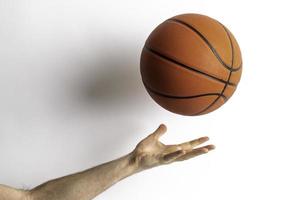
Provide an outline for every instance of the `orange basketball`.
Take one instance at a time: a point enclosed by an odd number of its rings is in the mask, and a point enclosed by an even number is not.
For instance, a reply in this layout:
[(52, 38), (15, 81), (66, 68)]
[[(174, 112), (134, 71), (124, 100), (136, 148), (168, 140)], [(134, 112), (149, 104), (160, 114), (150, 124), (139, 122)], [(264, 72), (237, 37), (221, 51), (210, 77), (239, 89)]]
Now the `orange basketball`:
[(215, 110), (224, 104), (233, 94), (240, 80), (242, 69), (242, 61), (240, 49), (238, 44), (232, 33), (223, 25), (219, 22), (207, 16), (196, 14), (182, 14), (169, 19), (160, 24), (150, 35), (147, 40), (143, 49), (141, 56), (140, 68), (143, 82), (146, 89), (150, 95), (159, 105), (172, 112), (183, 115), (199, 115), (208, 113)]

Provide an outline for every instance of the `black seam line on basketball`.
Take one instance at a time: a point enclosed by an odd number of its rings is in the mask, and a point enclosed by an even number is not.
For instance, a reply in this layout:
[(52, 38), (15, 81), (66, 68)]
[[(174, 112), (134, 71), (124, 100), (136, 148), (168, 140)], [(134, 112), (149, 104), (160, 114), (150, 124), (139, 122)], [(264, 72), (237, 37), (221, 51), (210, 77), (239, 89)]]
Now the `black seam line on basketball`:
[[(226, 33), (228, 38), (229, 38), (232, 52), (232, 59), (231, 68), (233, 68), (234, 62), (234, 52), (235, 54), (234, 50), (232, 38), (230, 33), (229, 32), (229, 31), (222, 23), (218, 22), (223, 28), (224, 29)], [(242, 60), (239, 67), (240, 68), (242, 68), (243, 64)], [(235, 72), (237, 71), (232, 71)]]
[[(194, 115), (198, 115), (206, 111), (211, 107), (218, 101), (220, 97), (225, 91), (227, 87), (231, 77), (232, 73), (232, 71), (230, 71), (227, 81), (227, 82), (224, 86), (223, 91), (222, 89), (221, 93), (210, 105), (200, 112), (195, 113)], [(230, 45), (232, 53), (231, 59), (232, 63), (231, 64), (231, 68), (233, 67), (234, 59), (234, 52), (232, 40), (230, 35), (226, 28), (226, 27), (221, 24), (225, 31), (230, 41)]]
[(202, 94), (187, 96), (178, 96), (165, 94), (154, 90), (155, 89), (150, 88), (143, 80), (143, 83), (146, 89), (147, 89), (151, 92), (157, 95), (168, 98), (181, 99), (189, 99), (201, 97), (208, 96), (221, 96), (226, 102), (227, 98), (224, 94), (216, 93), (210, 93)]
[[(173, 59), (168, 57), (165, 55), (149, 47), (145, 46), (144, 49), (145, 49), (157, 56), (161, 57), (162, 58), (179, 66), (191, 71), (201, 74), (218, 81), (223, 83), (225, 84), (228, 82), (214, 76), (208, 74), (197, 69), (193, 67), (188, 66)], [(237, 85), (233, 83), (227, 83), (230, 85), (236, 87)]]
[[(223, 95), (224, 92), (227, 87), (228, 83), (227, 85), (226, 83), (223, 89), (216, 99), (209, 105), (204, 109), (201, 111), (194, 114), (192, 115), (198, 115), (206, 111), (210, 108), (220, 99), (221, 95)], [(230, 72), (228, 80), (229, 79), (230, 79), (232, 72)]]
[(185, 26), (192, 30), (194, 32), (203, 39), (203, 40), (208, 46), (213, 53), (221, 64), (227, 69), (231, 71), (237, 71), (241, 69), (242, 68), (242, 64), (240, 64), (237, 68), (233, 68), (227, 65), (222, 59), (216, 50), (211, 44), (205, 36), (200, 32), (192, 26), (189, 24), (183, 21), (176, 19), (169, 19), (166, 21), (171, 21), (176, 22)]
[(234, 49), (232, 39), (227, 29), (223, 24), (219, 23), (223, 28), (224, 29), (226, 33), (228, 38), (229, 38), (231, 49), (231, 56), (232, 54), (231, 58), (232, 56), (231, 61), (232, 59), (231, 66), (231, 70), (233, 68), (234, 60)]

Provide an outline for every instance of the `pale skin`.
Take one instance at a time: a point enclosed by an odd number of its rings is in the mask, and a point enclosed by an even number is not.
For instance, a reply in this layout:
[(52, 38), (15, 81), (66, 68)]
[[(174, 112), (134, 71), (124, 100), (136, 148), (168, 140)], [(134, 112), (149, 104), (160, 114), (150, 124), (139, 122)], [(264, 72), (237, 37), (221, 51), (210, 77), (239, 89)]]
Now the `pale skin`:
[(137, 144), (134, 150), (128, 154), (119, 158), (81, 172), (52, 180), (51, 180), (36, 187), (31, 190), (23, 190), (14, 188), (0, 184), (0, 200), (91, 200), (110, 187), (114, 184), (127, 177), (134, 174), (153, 167), (164, 165), (179, 161), (183, 161), (207, 153), (215, 148), (213, 145), (198, 146), (209, 140), (208, 137), (201, 137), (194, 140), (178, 144), (170, 145), (166, 145), (159, 141), (160, 137), (166, 132), (166, 126), (162, 124), (159, 128), (147, 137)]

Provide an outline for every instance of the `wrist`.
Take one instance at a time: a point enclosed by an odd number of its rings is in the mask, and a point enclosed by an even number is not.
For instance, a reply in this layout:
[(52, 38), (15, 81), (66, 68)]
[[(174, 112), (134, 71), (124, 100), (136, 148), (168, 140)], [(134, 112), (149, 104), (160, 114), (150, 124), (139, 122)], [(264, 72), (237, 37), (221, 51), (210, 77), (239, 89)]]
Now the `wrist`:
[(126, 155), (128, 162), (128, 168), (134, 173), (136, 173), (142, 171), (138, 157), (135, 151), (134, 151), (130, 152), (130, 153)]

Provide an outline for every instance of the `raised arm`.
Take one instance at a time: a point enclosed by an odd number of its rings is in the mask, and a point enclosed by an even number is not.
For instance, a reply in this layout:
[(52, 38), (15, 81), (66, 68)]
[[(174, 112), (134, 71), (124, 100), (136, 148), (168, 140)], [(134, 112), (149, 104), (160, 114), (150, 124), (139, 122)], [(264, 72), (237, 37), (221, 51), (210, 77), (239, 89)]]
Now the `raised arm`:
[(1, 191), (3, 200), (18, 200), (26, 197), (26, 200), (90, 200), (98, 195), (114, 184), (126, 177), (136, 173), (156, 166), (168, 164), (177, 161), (181, 161), (206, 153), (215, 147), (211, 145), (195, 148), (199, 145), (207, 141), (208, 137), (204, 137), (180, 144), (174, 145), (166, 145), (160, 142), (159, 139), (166, 131), (166, 125), (160, 125), (158, 129), (140, 142), (132, 152), (120, 158), (103, 164), (81, 172), (60, 178), (49, 181), (27, 192), (10, 189), (5, 189)]

